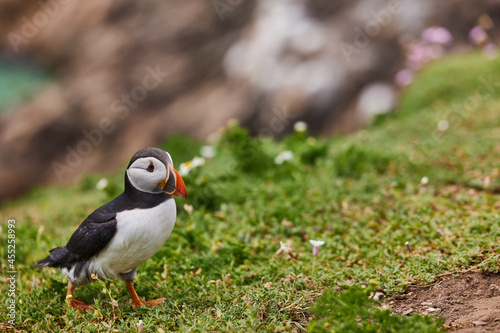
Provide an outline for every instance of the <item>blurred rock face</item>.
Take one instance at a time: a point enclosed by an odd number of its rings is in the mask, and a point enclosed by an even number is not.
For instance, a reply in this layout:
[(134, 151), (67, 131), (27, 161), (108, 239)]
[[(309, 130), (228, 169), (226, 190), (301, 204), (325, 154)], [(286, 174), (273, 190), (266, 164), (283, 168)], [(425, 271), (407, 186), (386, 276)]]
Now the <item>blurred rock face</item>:
[(289, 131), (297, 120), (305, 120), (313, 132), (327, 134), (337, 131), (349, 132), (366, 124), (374, 113), (391, 111), (395, 98), (394, 76), (403, 65), (402, 39), (418, 35), (430, 23), (448, 27), (459, 41), (485, 11), (493, 17), (500, 15), (493, 0), (472, 4), (466, 1), (444, 1), (437, 5), (434, 1), (388, 0), (331, 1), (327, 0), (263, 0), (167, 1), (151, 0), (138, 3), (134, 1), (90, 0), (80, 4), (64, 0), (48, 0), (26, 4), (11, 0), (0, 3), (2, 38), (0, 46), (7, 57), (34, 57), (56, 72), (55, 81), (36, 97), (12, 110), (0, 122), (0, 200), (20, 194), (37, 184), (72, 180), (84, 171), (109, 171), (121, 166), (135, 151), (145, 146), (157, 144), (173, 133), (186, 132), (205, 139), (230, 119), (237, 118), (257, 135), (262, 134), (278, 137)]

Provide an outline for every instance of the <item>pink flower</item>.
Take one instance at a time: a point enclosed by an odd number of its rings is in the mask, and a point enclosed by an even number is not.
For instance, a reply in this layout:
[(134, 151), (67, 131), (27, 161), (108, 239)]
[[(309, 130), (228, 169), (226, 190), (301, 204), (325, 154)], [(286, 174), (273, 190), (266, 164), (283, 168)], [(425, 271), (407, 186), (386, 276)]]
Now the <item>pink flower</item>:
[(497, 46), (493, 43), (490, 43), (483, 47), (483, 54), (489, 59), (495, 59), (498, 55), (498, 50)]
[(411, 69), (418, 69), (422, 67), (426, 63), (433, 59), (441, 58), (444, 54), (444, 47), (439, 44), (428, 44), (423, 42), (419, 42), (410, 46), (408, 50), (407, 59), (407, 66)]
[(424, 43), (418, 43), (411, 46), (408, 51), (407, 63), (410, 68), (414, 69), (418, 69), (422, 67), (426, 63), (432, 59), (435, 58), (434, 53), (432, 46)]
[(451, 34), (446, 28), (437, 26), (433, 26), (435, 27), (430, 27), (425, 29), (422, 33), (421, 35), (421, 39), (425, 42), (430, 44), (449, 45), (453, 42), (453, 38)]
[(488, 38), (488, 36), (486, 32), (481, 26), (477, 25), (472, 28), (469, 33), (469, 37), (474, 44), (479, 45), (485, 42)]
[(395, 77), (395, 81), (398, 86), (406, 86), (410, 84), (413, 80), (413, 71), (409, 69), (403, 69), (398, 72)]

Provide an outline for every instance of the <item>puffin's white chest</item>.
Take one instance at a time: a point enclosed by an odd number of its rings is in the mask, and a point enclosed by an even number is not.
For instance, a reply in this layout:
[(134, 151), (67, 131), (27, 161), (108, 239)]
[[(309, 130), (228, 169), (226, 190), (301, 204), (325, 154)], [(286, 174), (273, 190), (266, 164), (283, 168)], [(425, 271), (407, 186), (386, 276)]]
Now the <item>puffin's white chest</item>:
[(174, 226), (176, 218), (176, 207), (174, 199), (170, 199), (165, 202), (155, 207), (147, 209), (136, 209), (118, 213), (116, 217), (117, 223), (117, 231), (108, 246), (95, 257), (92, 261), (90, 269), (95, 272), (104, 277), (126, 272), (136, 267), (154, 255), (163, 245), (170, 235)]

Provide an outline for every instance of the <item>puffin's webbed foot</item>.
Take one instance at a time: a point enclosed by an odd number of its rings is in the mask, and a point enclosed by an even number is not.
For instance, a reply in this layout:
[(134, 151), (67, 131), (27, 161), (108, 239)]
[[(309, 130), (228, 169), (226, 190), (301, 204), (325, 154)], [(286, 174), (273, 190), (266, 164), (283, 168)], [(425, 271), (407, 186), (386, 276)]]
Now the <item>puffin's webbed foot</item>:
[(132, 304), (134, 308), (138, 306), (149, 306), (154, 307), (160, 305), (160, 303), (166, 300), (166, 298), (159, 298), (157, 299), (144, 302), (140, 300), (138, 301), (140, 302), (133, 301), (133, 304)]
[(126, 284), (127, 290), (133, 301), (132, 305), (133, 305), (134, 308), (138, 306), (150, 306), (152, 307), (157, 306), (167, 298), (159, 298), (154, 300), (143, 302), (138, 296), (136, 292), (132, 281), (127, 281), (125, 282)]
[(69, 306), (75, 309), (81, 310), (83, 309), (87, 311), (90, 311), (93, 306), (94, 305), (88, 305), (81, 301), (77, 300), (73, 298), (67, 298), (66, 302), (68, 305)]
[(75, 299), (73, 293), (74, 295), (74, 290), (76, 286), (76, 285), (70, 282), (69, 280), (68, 285), (68, 289), (67, 293), (66, 300), (67, 305), (75, 309), (81, 310), (82, 309), (89, 311), (94, 306), (92, 305), (87, 305), (83, 302)]

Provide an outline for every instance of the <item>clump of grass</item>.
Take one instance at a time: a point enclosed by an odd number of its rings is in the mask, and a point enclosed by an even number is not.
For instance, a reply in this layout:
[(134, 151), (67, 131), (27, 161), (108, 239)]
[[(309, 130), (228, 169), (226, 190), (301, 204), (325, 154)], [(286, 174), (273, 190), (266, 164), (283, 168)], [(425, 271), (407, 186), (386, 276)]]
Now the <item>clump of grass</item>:
[(264, 142), (259, 138), (254, 138), (250, 136), (249, 130), (241, 127), (235, 122), (232, 122), (224, 131), (220, 143), (221, 147), (228, 149), (231, 154), (235, 159), (239, 170), (246, 173), (252, 173), (256, 174), (264, 172), (272, 165), (272, 161), (270, 157), (266, 152), (264, 146)]
[(340, 177), (359, 178), (366, 173), (371, 173), (382, 174), (388, 171), (389, 164), (391, 163), (390, 157), (376, 151), (365, 148), (358, 144), (354, 144), (336, 154), (333, 158), (335, 165), (335, 174)]

